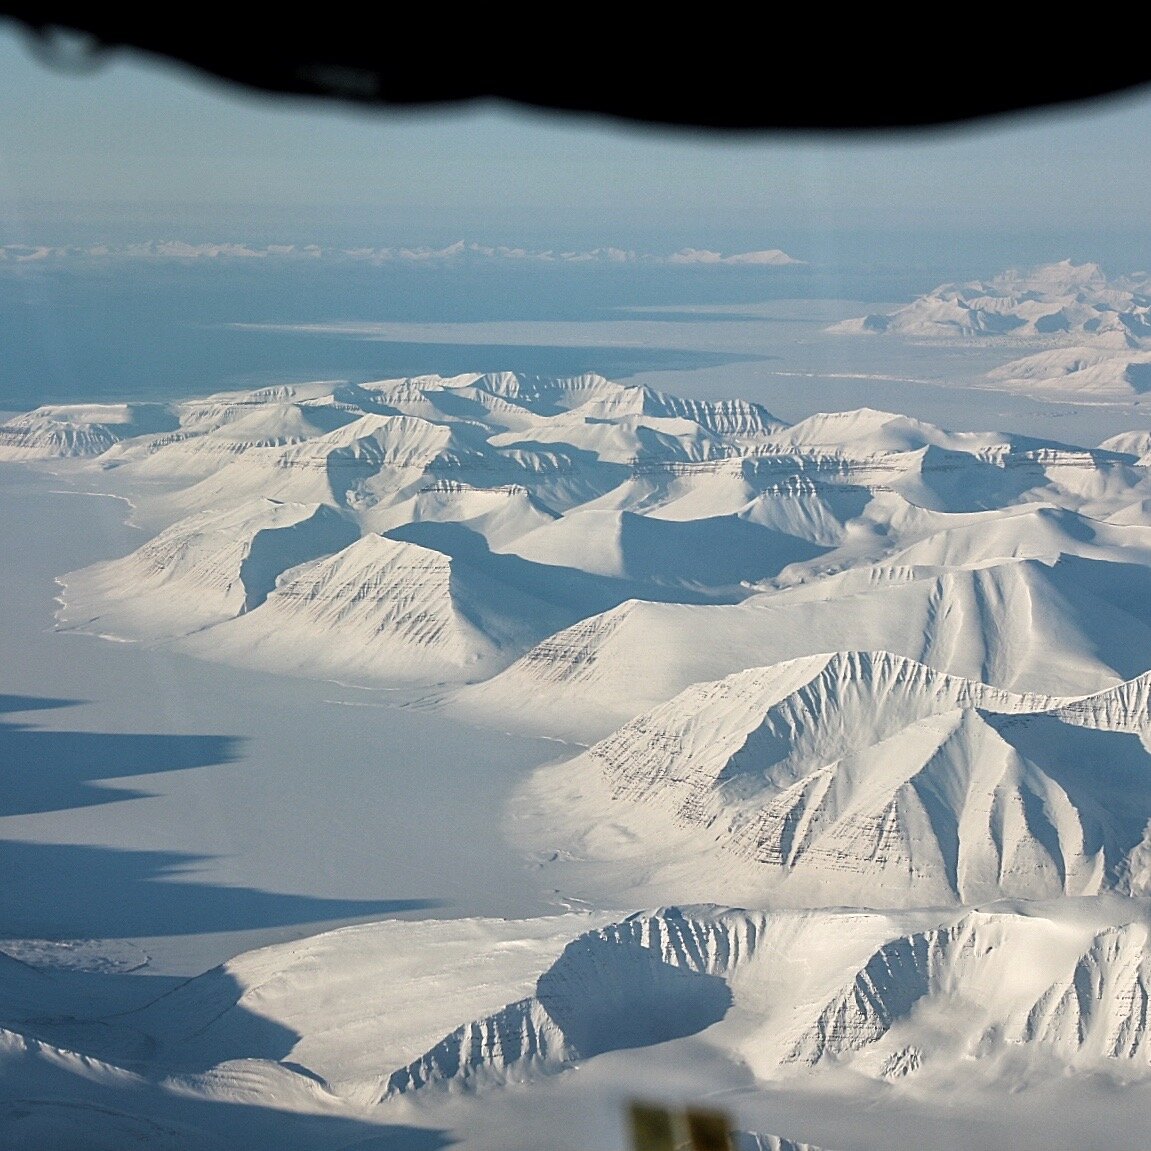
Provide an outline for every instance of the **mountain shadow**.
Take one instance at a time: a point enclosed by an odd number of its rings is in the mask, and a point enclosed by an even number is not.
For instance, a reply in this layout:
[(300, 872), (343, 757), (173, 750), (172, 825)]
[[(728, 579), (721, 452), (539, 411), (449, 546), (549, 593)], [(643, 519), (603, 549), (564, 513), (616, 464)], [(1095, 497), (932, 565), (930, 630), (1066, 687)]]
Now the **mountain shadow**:
[[(243, 741), (235, 737), (211, 734), (197, 735), (50, 730), (24, 722), (0, 721), (0, 817), (66, 810), (150, 796), (151, 792), (129, 788), (119, 789), (101, 786), (103, 781), (235, 762), (241, 754)], [(80, 705), (80, 700), (0, 694), (0, 714), (60, 709)]]
[(84, 937), (117, 938), (195, 934), (261, 929), (381, 916), (439, 906), (435, 900), (415, 898), (339, 899), (271, 892), (249, 887), (223, 886), (201, 881), (182, 882), (180, 874), (208, 860), (208, 856), (162, 851), (140, 851), (68, 844), (47, 844), (0, 840), (0, 920), (7, 936), (52, 939)]
[(0, 1099), (0, 1143), (8, 1149), (52, 1148), (56, 1151), (115, 1151), (128, 1147), (147, 1147), (152, 1151), (249, 1151), (266, 1148), (354, 1148), (364, 1151), (439, 1151), (457, 1141), (442, 1129), (372, 1122), (357, 1116), (290, 1110), (166, 1089), (163, 1085), (144, 1083), (88, 1083), (64, 1069), (54, 1069), (28, 1098)]
[(619, 578), (585, 572), (577, 568), (539, 563), (514, 554), (492, 552), (481, 534), (459, 523), (427, 520), (404, 525), (386, 532), (387, 538), (418, 544), (469, 564), (490, 578), (555, 606), (565, 613), (563, 625), (567, 626), (589, 616), (605, 612), (630, 599), (691, 604), (739, 602), (743, 595), (733, 595), (725, 589), (715, 592), (679, 585), (668, 586), (639, 579)]

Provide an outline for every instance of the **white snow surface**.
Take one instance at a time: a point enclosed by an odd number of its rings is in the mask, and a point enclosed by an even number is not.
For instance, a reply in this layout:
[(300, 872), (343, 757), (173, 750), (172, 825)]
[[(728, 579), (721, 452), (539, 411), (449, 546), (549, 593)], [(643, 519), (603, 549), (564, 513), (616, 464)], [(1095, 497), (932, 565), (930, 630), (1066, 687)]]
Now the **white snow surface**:
[[(1008, 1071), (1016, 1082), (1053, 1072), (1131, 1086), (1151, 1079), (1148, 1027), (1148, 901), (1090, 899), (1023, 906), (1004, 903), (973, 911), (750, 911), (709, 906), (667, 907), (618, 919), (582, 913), (527, 921), (461, 920), (366, 924), (242, 955), (79, 1038), (98, 1044), (103, 1056), (84, 1055), (42, 1036), (55, 1025), (14, 1007), (0, 1041), (6, 1081), (33, 1101), (0, 1116), (12, 1146), (32, 1146), (29, 1133), (68, 1133), (67, 1122), (100, 1121), (97, 1099), (123, 1101), (104, 1133), (176, 1131), (192, 1145), (233, 1147), (251, 1134), (226, 1128), (227, 1118), (190, 1107), (197, 1099), (251, 1105), (274, 1096), (283, 1122), (347, 1114), (385, 1138), (390, 1124), (431, 1124), (458, 1100), (479, 1095), (495, 1109), (510, 1083), (533, 1089), (608, 1056), (682, 1044), (752, 1071), (763, 1088), (801, 1085), (805, 1091), (911, 1090), (964, 1077), (989, 1084)], [(740, 1147), (807, 1146), (745, 1132)]]
[(337, 550), (357, 537), (357, 529), (329, 505), (288, 503), (267, 499), (257, 499), (233, 509), (198, 513), (172, 525), (130, 555), (70, 574), (64, 582), (65, 606), (58, 617), (61, 624), (127, 639), (157, 639), (188, 634), (246, 613), (263, 604), (282, 573), (306, 560)]
[(166, 433), (177, 427), (177, 416), (170, 406), (161, 404), (93, 403), (44, 406), (0, 424), (0, 461), (7, 462), (102, 455), (124, 439), (154, 433)]
[(849, 652), (800, 659), (690, 687), (666, 704), (640, 716), (569, 762), (543, 767), (521, 795), (519, 811), (527, 839), (542, 852), (575, 864), (611, 863), (650, 895), (706, 899), (721, 891), (758, 904), (908, 906), (973, 903), (1007, 897), (1040, 899), (1113, 890), (1142, 895), (1148, 888), (1151, 764), (1146, 679), (1070, 703), (1046, 697), (1007, 692), (884, 652)]
[[(0, 1142), (13, 1146), (243, 1147), (269, 1145), (439, 1148), (481, 1116), (471, 1146), (501, 1146), (496, 1130), (546, 1099), (562, 1113), (646, 1093), (650, 1066), (730, 1102), (741, 1151), (853, 1146), (820, 1108), (921, 1109), (926, 1127), (951, 1107), (990, 1101), (983, 1147), (1011, 1128), (1007, 1098), (1036, 1099), (1029, 1147), (1048, 1143), (1061, 1122), (1043, 1111), (1051, 1083), (1095, 1117), (1122, 1098), (1101, 1145), (1119, 1147), (1151, 1084), (1151, 439), (1130, 432), (1093, 449), (992, 431), (956, 433), (874, 408), (816, 415), (789, 426), (752, 402), (686, 400), (590, 374), (569, 379), (471, 373), (258, 389), (165, 406), (103, 405), (45, 408), (0, 427), (0, 459), (69, 459), (74, 477), (127, 498), (146, 539), (132, 552), (63, 574), (57, 626), (277, 673), (404, 690), (407, 705), (574, 742), (520, 784), (506, 830), (560, 913), (533, 918), (386, 919), (262, 948), (147, 996), (114, 950), (76, 940), (79, 967), (47, 961), (64, 943), (28, 940), (0, 958)], [(999, 379), (1043, 388), (1059, 377), (1108, 397), (1142, 385), (1148, 284), (1065, 264), (939, 291), (869, 327), (917, 338), (1035, 342)], [(768, 1102), (806, 1121), (772, 1136)], [(118, 990), (93, 997), (93, 979), (115, 980)], [(922, 1128), (890, 1146), (922, 1146)]]

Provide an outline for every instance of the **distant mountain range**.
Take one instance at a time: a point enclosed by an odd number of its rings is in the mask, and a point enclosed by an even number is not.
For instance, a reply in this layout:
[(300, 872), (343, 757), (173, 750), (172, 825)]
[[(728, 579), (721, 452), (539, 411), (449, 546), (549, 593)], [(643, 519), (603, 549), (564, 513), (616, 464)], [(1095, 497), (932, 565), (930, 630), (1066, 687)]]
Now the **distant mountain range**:
[(546, 249), (487, 244), (461, 240), (442, 246), (417, 245), (336, 247), (307, 243), (255, 245), (233, 242), (210, 242), (163, 239), (120, 244), (68, 245), (0, 244), (0, 271), (6, 267), (122, 261), (175, 262), (310, 262), (386, 264), (419, 264), (453, 262), (521, 262), (555, 264), (614, 264), (711, 265), (774, 267), (804, 263), (777, 248), (725, 253), (712, 249), (685, 247), (667, 255), (609, 246), (586, 249)]
[(986, 281), (942, 285), (898, 310), (842, 321), (827, 330), (846, 334), (883, 333), (913, 341), (935, 343), (974, 342), (1042, 348), (990, 371), (985, 386), (1010, 391), (1076, 399), (1082, 402), (1136, 398), (1151, 390), (1151, 279), (1145, 274), (1109, 279), (1097, 265), (1064, 261), (1027, 271), (1009, 271)]

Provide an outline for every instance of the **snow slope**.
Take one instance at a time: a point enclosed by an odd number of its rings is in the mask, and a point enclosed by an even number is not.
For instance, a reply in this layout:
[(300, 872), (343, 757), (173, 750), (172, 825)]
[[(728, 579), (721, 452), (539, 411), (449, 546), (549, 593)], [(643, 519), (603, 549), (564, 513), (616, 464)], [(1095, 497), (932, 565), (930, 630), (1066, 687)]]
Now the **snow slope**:
[[(242, 955), (91, 1031), (116, 1029), (148, 1039), (147, 1055), (131, 1066), (33, 1038), (9, 1020), (0, 1031), (0, 1065), (17, 1105), (0, 1110), (0, 1130), (8, 1146), (112, 1146), (125, 1138), (174, 1147), (370, 1145), (440, 1147), (427, 1141), (456, 1101), (481, 1094), (483, 1110), (515, 1123), (514, 1111), (502, 1112), (509, 1083), (518, 1085), (528, 1106), (549, 1080), (564, 1079), (570, 1092), (617, 1052), (629, 1058), (617, 1075), (649, 1049), (665, 1060), (678, 1050), (689, 1081), (714, 1061), (774, 1091), (801, 1090), (815, 1109), (836, 1097), (906, 1105), (941, 1091), (947, 1107), (964, 1106), (963, 1082), (988, 1106), (1055, 1076), (1064, 1099), (1090, 1108), (1151, 1081), (1147, 1015), (1148, 901), (1090, 898), (1031, 905), (998, 904), (979, 910), (883, 912), (833, 909), (760, 912), (709, 906), (666, 907), (621, 918), (582, 914), (519, 921), (466, 919), (366, 924)], [(737, 1147), (807, 1147), (743, 1129)], [(1098, 1145), (1120, 1146), (1124, 1119), (1097, 1121)], [(745, 1087), (719, 1100), (739, 1113), (746, 1104)]]
[(181, 520), (123, 559), (103, 562), (61, 578), (66, 603), (58, 620), (67, 627), (121, 638), (154, 640), (189, 634), (258, 608), (273, 590), (280, 575), (303, 562), (342, 549), (358, 536), (358, 528), (327, 505), (291, 503), (259, 498), (223, 512), (206, 511)]
[[(1012, 391), (1048, 393), (1053, 397), (1072, 395), (1087, 401), (1094, 399), (1133, 399), (1151, 390), (1151, 352), (1113, 349), (1088, 346), (1064, 348), (1036, 353), (1010, 362), (989, 372), (986, 377), (990, 385)], [(1151, 327), (1142, 339), (1151, 334)]]
[(1017, 691), (1064, 696), (1102, 688), (1151, 668), (1151, 571), (1141, 567), (1063, 555), (1054, 561), (1010, 559), (977, 567), (899, 566), (855, 569), (826, 579), (752, 597), (735, 606), (706, 606), (630, 601), (554, 634), (494, 678), (455, 693), (451, 705), (477, 720), (499, 714), (500, 722), (583, 740), (601, 738), (613, 728), (696, 683), (752, 667), (844, 647), (889, 650), (943, 671)]
[(928, 1036), (956, 1028), (933, 1056), (953, 1066), (957, 1058), (994, 1060), (1015, 1050), (1078, 1069), (1114, 1067), (1122, 1074), (1151, 1076), (1145, 1013), (1147, 902), (1090, 899), (962, 912), (750, 911), (705, 905), (670, 907), (613, 920), (597, 912), (518, 921), (473, 919), (365, 924), (241, 955), (127, 1015), (120, 1025), (153, 1037), (152, 1065), (187, 1080), (227, 1066), (238, 1076), (295, 1072), (343, 1100), (389, 1106), (412, 1094), (473, 1092), (554, 1075), (604, 1054), (702, 1036), (717, 1049), (749, 1061), (765, 1080), (832, 1074), (847, 1062), (876, 1079), (912, 1075), (932, 1057)]
[(333, 555), (285, 571), (257, 609), (183, 641), (183, 649), (210, 659), (358, 682), (437, 682), (444, 679), (480, 677), (504, 666), (545, 634), (555, 615), (550, 607), (493, 583), (484, 573), (437, 551), (369, 533)]

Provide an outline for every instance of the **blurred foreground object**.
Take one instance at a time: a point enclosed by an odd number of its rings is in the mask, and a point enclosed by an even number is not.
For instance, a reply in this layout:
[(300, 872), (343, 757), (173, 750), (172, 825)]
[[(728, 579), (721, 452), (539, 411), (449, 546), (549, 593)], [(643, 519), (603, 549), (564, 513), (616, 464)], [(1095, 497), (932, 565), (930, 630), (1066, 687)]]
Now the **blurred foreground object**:
[(1116, 37), (1108, 22), (1047, 22), (1041, 48), (1033, 26), (1016, 31), (1000, 16), (985, 36), (914, 34), (869, 10), (839, 13), (830, 22), (823, 9), (796, 10), (770, 41), (729, 16), (687, 21), (569, 19), (545, 39), (531, 23), (483, 8), (463, 9), (446, 22), (438, 8), (410, 8), (390, 24), (377, 18), (279, 14), (274, 20), (217, 20), (200, 11), (45, 3), (0, 3), (0, 14), (18, 22), (38, 39), (40, 54), (69, 68), (89, 67), (113, 49), (128, 48), (163, 57), (251, 89), (370, 105), (427, 105), (495, 98), (544, 109), (599, 114), (662, 125), (733, 130), (857, 130), (926, 127), (1096, 97), (1151, 82), (1151, 59), (1138, 36)]
[(659, 1105), (635, 1101), (628, 1106), (633, 1151), (732, 1151), (730, 1122), (726, 1114), (716, 1111), (689, 1108), (682, 1111), (672, 1111)]

